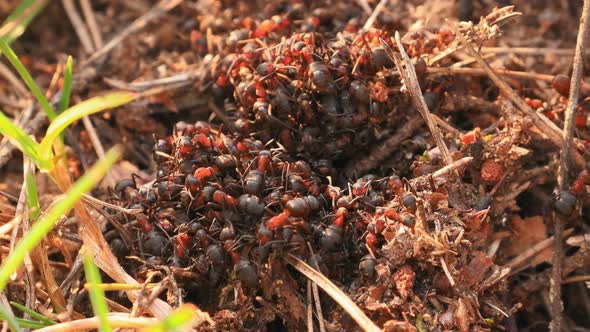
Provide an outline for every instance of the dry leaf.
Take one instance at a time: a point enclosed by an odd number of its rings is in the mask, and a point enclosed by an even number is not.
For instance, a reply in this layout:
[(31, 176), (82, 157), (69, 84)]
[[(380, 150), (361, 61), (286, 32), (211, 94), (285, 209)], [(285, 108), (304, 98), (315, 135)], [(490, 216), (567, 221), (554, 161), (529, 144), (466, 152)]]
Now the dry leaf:
[[(547, 229), (542, 217), (538, 216), (535, 216), (523, 219), (517, 216), (512, 219), (512, 227), (514, 232), (513, 237), (505, 242), (504, 251), (507, 256), (515, 256), (520, 254), (531, 247), (535, 244), (547, 238)], [(537, 265), (543, 262), (550, 261), (552, 256), (550, 247), (542, 251), (532, 259), (531, 266)]]

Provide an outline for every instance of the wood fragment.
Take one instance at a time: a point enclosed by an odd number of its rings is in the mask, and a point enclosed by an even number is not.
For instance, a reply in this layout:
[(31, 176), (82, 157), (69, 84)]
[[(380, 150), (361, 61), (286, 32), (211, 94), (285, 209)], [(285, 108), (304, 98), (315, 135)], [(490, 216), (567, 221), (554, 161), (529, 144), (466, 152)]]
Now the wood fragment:
[(446, 262), (443, 257), (440, 257), (440, 260), (439, 260), (445, 274), (451, 286), (454, 287), (456, 283), (455, 283), (454, 279), (451, 274), (446, 263)]
[(447, 176), (453, 172), (464, 167), (473, 161), (473, 157), (464, 157), (448, 165), (443, 167), (436, 171), (430, 174), (426, 174), (416, 178), (409, 181), (414, 186), (420, 186), (427, 185), (430, 179), (434, 180), (436, 184), (438, 184), (443, 181), (444, 181)]

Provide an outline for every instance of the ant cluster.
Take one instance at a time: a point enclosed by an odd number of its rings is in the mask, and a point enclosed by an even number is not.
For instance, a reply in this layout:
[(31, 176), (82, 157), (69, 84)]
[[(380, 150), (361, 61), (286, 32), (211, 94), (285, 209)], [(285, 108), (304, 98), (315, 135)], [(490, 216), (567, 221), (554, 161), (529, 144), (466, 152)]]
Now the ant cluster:
[[(334, 18), (322, 12), (314, 12), (309, 19), (298, 25), (291, 22), (298, 20), (295, 12), (291, 11), (257, 23), (250, 20), (241, 23), (249, 27), (231, 31), (226, 41), (227, 47), (221, 50), (217, 60), (212, 62), (211, 69), (204, 80), (212, 82), (208, 87), (219, 110), (223, 112), (225, 127), (244, 135), (254, 135), (264, 142), (275, 140), (291, 155), (306, 159), (315, 167), (319, 164), (339, 164), (359, 157), (359, 153), (379, 144), (386, 139), (386, 133), (406, 122), (411, 105), (405, 96), (399, 92), (401, 87), (400, 80), (394, 73), (394, 65), (385, 48), (395, 49), (389, 31), (375, 28), (364, 30), (351, 18), (335, 36), (317, 32), (334, 23)], [(416, 59), (416, 69), (419, 76), (424, 76), (427, 67), (421, 56), (442, 51), (454, 40), (453, 34), (448, 30), (434, 31), (421, 30), (407, 35), (403, 40), (408, 53)], [(276, 39), (278, 34), (290, 36), (289, 38)]]
[[(304, 160), (288, 161), (280, 150), (268, 151), (260, 141), (224, 133), (204, 122), (191, 123), (177, 123), (174, 135), (157, 141), (155, 148), (155, 157), (159, 165), (157, 178), (151, 187), (138, 187), (134, 180), (125, 180), (118, 183), (114, 191), (130, 208), (143, 210), (135, 216), (135, 222), (142, 235), (141, 243), (146, 254), (164, 258), (159, 263), (172, 263), (184, 266), (196, 266), (204, 281), (216, 285), (222, 277), (230, 277), (232, 268), (237, 279), (247, 287), (258, 287), (257, 266), (263, 266), (271, 253), (287, 252), (308, 258), (319, 252), (324, 260), (341, 263), (348, 258), (361, 263), (363, 275), (373, 275), (374, 259), (383, 241), (381, 234), (387, 222), (400, 222), (412, 228), (415, 222), (416, 198), (410, 193), (405, 193), (403, 184), (398, 176), (379, 178), (371, 175), (363, 176), (348, 188), (342, 189), (329, 183), (328, 178), (317, 174)], [(402, 200), (402, 210), (384, 206), (394, 200)]]
[[(305, 279), (297, 279), (283, 267), (281, 256), (289, 254), (299, 257), (329, 277), (381, 325), (393, 316), (399, 318), (408, 312), (419, 313), (423, 324), (433, 328), (454, 329), (458, 320), (455, 305), (426, 304), (433, 290), (461, 305), (461, 313), (480, 310), (488, 317), (500, 318), (498, 312), (479, 306), (476, 299), (486, 291), (486, 301), (497, 307), (507, 307), (490, 288), (498, 283), (486, 278), (495, 265), (482, 252), (491, 227), (484, 222), (489, 204), (480, 209), (449, 207), (452, 193), (430, 181), (423, 189), (393, 173), (360, 174), (352, 181), (340, 165), (367, 157), (365, 152), (382, 143), (415, 112), (406, 96), (400, 92), (401, 84), (386, 48), (396, 49), (383, 21), (378, 28), (361, 29), (358, 16), (340, 3), (332, 13), (320, 7), (305, 18), (299, 4), (276, 11), (266, 19), (237, 18), (225, 26), (214, 20), (205, 20), (190, 36), (196, 53), (208, 50), (212, 33), (220, 34), (225, 38), (215, 57), (210, 55), (199, 88), (212, 96), (210, 105), (223, 123), (220, 127), (203, 121), (177, 123), (171, 136), (158, 139), (153, 150), (158, 172), (154, 181), (140, 186), (133, 180), (120, 181), (114, 191), (126, 207), (141, 211), (125, 222), (136, 230), (142, 262), (137, 277), (145, 281), (145, 271), (160, 266), (174, 267), (178, 278), (183, 278), (190, 297), (200, 293), (218, 323), (230, 321), (241, 329), (264, 329), (265, 315), (252, 313), (231, 319), (220, 314), (230, 305), (213, 304), (216, 295), (222, 304), (227, 284), (249, 295), (235, 301), (235, 313), (259, 306), (264, 302), (282, 302), (290, 312), (298, 313), (296, 302), (276, 289), (288, 288), (290, 293), (305, 293)], [(425, 80), (426, 64), (420, 57), (442, 51), (453, 41), (453, 34), (446, 30), (432, 31), (423, 30), (407, 34), (401, 41), (414, 62), (427, 102), (434, 102), (445, 84)], [(482, 161), (480, 178), (490, 183), (499, 182), (506, 170), (499, 161)], [(484, 150), (483, 138), (473, 135), (473, 141), (463, 141), (464, 150)], [(341, 329), (346, 319), (333, 307), (331, 321)], [(432, 160), (422, 158), (418, 166), (434, 166)], [(298, 326), (286, 317), (282, 317), (286, 324)]]
[[(138, 186), (134, 180), (123, 180), (116, 185), (115, 192), (127, 207), (140, 210), (129, 223), (138, 231), (139, 246), (147, 266), (172, 266), (191, 272), (191, 282), (201, 289), (213, 290), (229, 283), (253, 294), (271, 286), (263, 284), (264, 276), (272, 275), (284, 277), (276, 266), (282, 255), (291, 254), (301, 258), (350, 291), (364, 293), (368, 285), (375, 284), (397, 290), (387, 296), (418, 306), (422, 300), (413, 296), (416, 272), (408, 260), (417, 260), (421, 265), (433, 267), (431, 251), (457, 250), (470, 242), (462, 237), (465, 231), (461, 219), (479, 220), (481, 214), (458, 216), (457, 211), (448, 208), (446, 191), (417, 193), (410, 183), (394, 175), (383, 177), (365, 175), (344, 188), (332, 185), (330, 178), (322, 175), (303, 160), (293, 160), (279, 148), (268, 150), (261, 141), (238, 134), (227, 134), (207, 123), (199, 121), (194, 124), (177, 123), (173, 135), (158, 140), (154, 148), (154, 158), (158, 164), (157, 178), (148, 185)], [(462, 257), (458, 265), (477, 276), (467, 275), (463, 287), (467, 290), (483, 277), (492, 264), (488, 258), (482, 262), (476, 254), (474, 258)], [(420, 288), (434, 287), (444, 294), (452, 294), (446, 278), (439, 275), (433, 279), (427, 277), (422, 280)], [(427, 232), (430, 227), (440, 228), (440, 221), (445, 219), (445, 244), (438, 244)]]

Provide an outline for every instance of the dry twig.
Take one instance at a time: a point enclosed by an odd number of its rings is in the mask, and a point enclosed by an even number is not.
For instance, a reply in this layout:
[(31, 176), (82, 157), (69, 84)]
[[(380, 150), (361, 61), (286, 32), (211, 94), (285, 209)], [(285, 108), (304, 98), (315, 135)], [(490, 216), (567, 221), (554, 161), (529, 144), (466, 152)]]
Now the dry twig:
[[(318, 317), (320, 332), (325, 332), (326, 330), (324, 322), (323, 312), (321, 306), (318, 285), (310, 280), (314, 300)], [(319, 271), (319, 266), (317, 265), (317, 261), (313, 261), (314, 265), (313, 268), (314, 268)], [(310, 244), (308, 243), (309, 250), (313, 253), (313, 250)]]
[(409, 181), (414, 186), (428, 185), (430, 178), (437, 184), (441, 183), (447, 175), (455, 171), (464, 167), (473, 161), (474, 157), (464, 157), (446, 166), (445, 166), (431, 174), (426, 174), (416, 178)]
[(590, 25), (588, 21), (590, 18), (590, 0), (585, 0), (582, 15), (580, 19), (580, 26), (577, 41), (570, 87), (569, 97), (565, 114), (563, 134), (564, 145), (561, 150), (560, 157), (560, 162), (558, 180), (560, 190), (566, 190), (568, 185), (568, 172), (571, 171), (571, 156), (572, 144), (575, 127), (575, 115), (579, 97), (580, 87), (582, 83), (582, 76), (584, 64), (583, 54), (585, 49), (590, 31)]
[(325, 276), (298, 258), (290, 254), (284, 257), (285, 261), (291, 265), (300, 272), (319, 286), (339, 304), (357, 323), (365, 331), (371, 331), (378, 332), (382, 330), (374, 324), (355, 303)]
[[(475, 76), (484, 76), (489, 75), (485, 69), (477, 68), (448, 67), (428, 67), (427, 72), (430, 75), (441, 75), (463, 74)], [(515, 78), (529, 79), (536, 80), (541, 80), (547, 82), (552, 82), (555, 76), (546, 74), (539, 74), (526, 72), (516, 71), (501, 69), (494, 69), (497, 74), (504, 76)]]
[(93, 44), (86, 26), (82, 20), (76, 9), (75, 4), (73, 0), (62, 0), (63, 6), (73, 26), (75, 31), (79, 38), (86, 53), (91, 54), (94, 52), (94, 46)]
[(89, 0), (80, 0), (80, 5), (93, 41), (95, 49), (99, 49), (103, 47), (103, 42), (102, 35), (98, 26), (91, 4)]
[(134, 21), (120, 33), (108, 42), (100, 49), (84, 62), (83, 66), (85, 66), (96, 61), (109, 52), (121, 42), (130, 35), (138, 31), (144, 27), (150, 22), (157, 19), (163, 15), (163, 14), (172, 9), (182, 2), (182, 0), (162, 0), (155, 6), (146, 13)]
[[(143, 328), (154, 325), (159, 321), (155, 318), (141, 317), (130, 317), (126, 314), (109, 314), (106, 318), (110, 326), (114, 328), (137, 329)], [(82, 330), (96, 329), (102, 325), (98, 317), (93, 317), (91, 318), (81, 319), (48, 326), (44, 328), (36, 330), (38, 332), (68, 332)]]
[(412, 99), (412, 103), (421, 115), (426, 123), (441, 154), (446, 165), (451, 164), (453, 160), (450, 155), (449, 151), (439, 130), (431, 116), (423, 96), (414, 67), (401, 42), (399, 32), (395, 32), (395, 41), (400, 52), (401, 53), (394, 53), (385, 42), (382, 42), (383, 47), (385, 48), (393, 59), (398, 70), (402, 78), (404, 84), (408, 92)]
[[(554, 242), (554, 238), (553, 236), (540, 241), (535, 244), (505, 264), (504, 267), (512, 270), (512, 271), (519, 267), (523, 262), (528, 262), (538, 254), (542, 251), (550, 246)], [(567, 236), (573, 233), (573, 229), (569, 229), (563, 232), (563, 236)]]
[[(78, 36), (87, 53), (92, 53), (96, 50), (97, 42), (102, 43), (102, 39), (94, 35), (100, 32), (95, 31), (93, 35), (93, 40), (90, 39), (86, 26), (81, 19), (75, 7), (73, 0), (63, 0), (63, 5)], [(84, 115), (83, 120), (83, 124), (89, 136), (92, 145), (99, 159), (103, 159), (105, 155), (105, 150), (95, 129), (89, 117)], [(86, 8), (85, 14), (86, 18), (96, 24), (94, 20), (94, 16), (91, 9)], [(105, 180), (110, 187), (114, 185), (110, 170), (105, 177)], [(86, 1), (82, 1), (83, 4)], [(95, 26), (94, 29), (98, 29)]]
[[(590, 0), (584, 0), (583, 10), (581, 16), (579, 29), (577, 39), (568, 103), (566, 107), (563, 134), (563, 145), (560, 152), (560, 162), (557, 176), (559, 191), (565, 191), (568, 187), (568, 174), (572, 169), (571, 155), (572, 145), (575, 127), (575, 114), (578, 103), (579, 94), (579, 90), (583, 69), (583, 55), (590, 31), (590, 25), (588, 21), (590, 18)], [(554, 213), (555, 228), (553, 256), (553, 271), (550, 286), (550, 292), (552, 319), (550, 326), (551, 331), (557, 332), (562, 330), (562, 319), (563, 305), (561, 297), (562, 263), (563, 250), (562, 245), (562, 240), (565, 218)]]
[(378, 16), (381, 12), (389, 0), (381, 0), (372, 12), (370, 16), (367, 20), (362, 29), (366, 31), (367, 30), (371, 28)]
[(29, 91), (21, 81), (21, 80), (17, 78), (11, 70), (4, 64), (0, 62), (0, 76), (4, 77), (12, 87), (14, 87), (18, 95), (23, 98), (30, 98), (31, 96)]
[(487, 53), (497, 53), (495, 54), (507, 53), (527, 55), (542, 55), (549, 54), (563, 56), (570, 56), (574, 55), (575, 51), (574, 49), (543, 48), (529, 47), (482, 47), (480, 52)]
[(371, 14), (372, 11), (369, 4), (368, 5), (368, 0), (356, 0), (356, 3), (362, 8), (365, 13), (370, 14)]

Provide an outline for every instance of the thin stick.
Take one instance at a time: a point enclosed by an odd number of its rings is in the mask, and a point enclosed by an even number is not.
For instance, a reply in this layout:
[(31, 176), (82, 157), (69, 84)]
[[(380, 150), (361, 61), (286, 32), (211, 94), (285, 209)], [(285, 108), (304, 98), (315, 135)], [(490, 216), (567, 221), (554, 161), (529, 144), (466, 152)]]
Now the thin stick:
[(93, 41), (95, 49), (100, 49), (103, 45), (103, 41), (101, 32), (96, 21), (95, 15), (89, 0), (80, 0), (80, 5)]
[[(4, 309), (14, 317), (14, 313), (7, 297), (4, 291), (3, 291), (1, 292), (0, 293), (0, 302), (4, 307)], [(3, 328), (2, 332), (3, 331), (5, 330), (8, 331), (8, 324), (7, 320), (2, 322)]]
[(285, 261), (319, 286), (339, 304), (357, 323), (364, 331), (378, 332), (382, 330), (372, 321), (365, 314), (352, 300), (335, 285), (324, 275), (293, 255), (289, 254), (284, 257)]
[(12, 230), (11, 239), (9, 247), (9, 255), (13, 252), (17, 239), (20, 226), (24, 218), (26, 211), (26, 186), (24, 182), (24, 177), (19, 197), (15, 212), (14, 219), (16, 222)]
[(444, 120), (435, 114), (431, 114), (431, 115), (433, 119), (436, 123), (439, 126), (444, 130), (453, 135), (456, 137), (461, 137), (462, 133)]
[(414, 186), (423, 185), (427, 184), (429, 179), (431, 178), (435, 181), (442, 181), (444, 177), (453, 172), (467, 165), (473, 161), (474, 157), (464, 157), (450, 164), (445, 166), (438, 170), (433, 173), (426, 174), (416, 178), (409, 181)]
[[(554, 242), (554, 238), (553, 236), (546, 239), (540, 241), (536, 243), (531, 247), (527, 248), (527, 249), (504, 265), (504, 268), (508, 268), (513, 270), (520, 266), (524, 261), (529, 261), (538, 254), (542, 251), (550, 246)], [(563, 236), (567, 236), (573, 232), (573, 229), (569, 229), (563, 232)]]
[(481, 53), (494, 53), (498, 54), (505, 53), (517, 54), (530, 55), (543, 55), (548, 54), (564, 56), (571, 56), (575, 54), (575, 49), (544, 48), (523, 47), (485, 47), (481, 48)]
[[(427, 67), (427, 74), (431, 76), (443, 75), (462, 74), (476, 76), (487, 76), (488, 74), (484, 69), (476, 68), (448, 67)], [(499, 69), (494, 69), (497, 74), (513, 78), (527, 79), (552, 83), (555, 77), (554, 75), (534, 73)], [(590, 84), (582, 81), (580, 83), (580, 91), (584, 93), (590, 93)]]
[[(95, 36), (95, 34), (101, 35), (98, 31), (94, 31), (92, 41), (85, 24), (81, 19), (75, 7), (73, 0), (63, 0), (63, 4), (69, 18), (86, 52), (90, 54), (96, 50), (95, 46), (98, 42), (102, 43), (102, 40), (100, 36)], [(92, 123), (88, 116), (83, 116), (83, 124), (88, 134), (94, 149), (99, 159), (103, 159), (105, 154), (104, 148)], [(91, 8), (84, 9), (84, 0), (82, 0), (82, 5), (87, 21), (91, 21), (95, 25), (93, 29), (97, 29), (93, 13)], [(106, 183), (109, 187), (114, 185), (110, 169), (105, 178)], [(88, 2), (86, 5), (89, 6)]]
[(583, 54), (585, 49), (590, 31), (590, 24), (587, 23), (590, 18), (590, 0), (585, 0), (582, 15), (580, 21), (580, 26), (577, 41), (570, 87), (569, 97), (565, 113), (563, 136), (564, 144), (561, 150), (558, 180), (560, 190), (566, 190), (568, 185), (568, 173), (571, 169), (571, 155), (572, 143), (575, 127), (575, 115), (579, 97), (579, 87), (581, 83), (584, 64)]
[(14, 74), (7, 66), (0, 62), (0, 76), (4, 77), (12, 87), (14, 87), (18, 95), (22, 97), (28, 98), (32, 97), (30, 92), (21, 81), (21, 80), (17, 78)]
[[(400, 52), (399, 54), (391, 54), (396, 66), (402, 77), (404, 83), (412, 99), (412, 103), (424, 119), (436, 144), (440, 151), (446, 165), (450, 165), (453, 161), (450, 155), (449, 151), (439, 130), (431, 116), (423, 96), (421, 90), (414, 67), (401, 42), (399, 32), (396, 31), (395, 36), (395, 41)], [(391, 53), (393, 53), (387, 44), (383, 42), (382, 45)]]
[[(558, 172), (558, 186), (560, 191), (567, 191), (568, 181), (568, 174), (572, 169), (571, 155), (572, 145), (575, 127), (575, 113), (578, 105), (579, 91), (579, 87), (583, 70), (583, 54), (588, 38), (590, 31), (590, 25), (588, 21), (590, 18), (590, 0), (584, 0), (583, 10), (581, 15), (573, 66), (568, 103), (565, 113), (563, 136), (564, 143), (560, 152), (560, 162)], [(550, 324), (550, 330), (554, 332), (562, 331), (562, 316), (563, 308), (561, 286), (563, 263), (562, 258), (563, 254), (562, 241), (564, 225), (565, 221), (563, 217), (554, 213), (555, 227), (552, 276), (550, 286), (550, 292), (552, 320)]]
[[(484, 76), (488, 75), (485, 69), (477, 68), (449, 67), (428, 67), (427, 72), (430, 75), (438, 75), (465, 74), (475, 76)], [(494, 69), (497, 74), (510, 77), (544, 81), (547, 82), (552, 82), (555, 76), (553, 75), (524, 72), (507, 70), (498, 69)]]
[(97, 209), (98, 208), (103, 207), (108, 208), (124, 213), (131, 215), (137, 215), (137, 214), (142, 212), (144, 210), (140, 209), (133, 209), (123, 208), (119, 206), (103, 201), (89, 195), (83, 195), (83, 200), (87, 203), (95, 205)]
[[(86, 26), (82, 21), (78, 13), (72, 0), (63, 0), (63, 4), (69, 18), (86, 52), (90, 54), (94, 52), (96, 49), (94, 45), (98, 42), (102, 43), (102, 39), (93, 35), (94, 43), (90, 38)], [(104, 148), (92, 123), (88, 116), (83, 116), (83, 124), (90, 138), (92, 144), (99, 159), (103, 159), (105, 154)], [(114, 183), (111, 174), (110, 170), (105, 177), (106, 184), (113, 187)], [(87, 20), (91, 20), (96, 25), (92, 11), (90, 7), (90, 13), (84, 12)], [(89, 16), (93, 17), (89, 19)]]
[(453, 287), (455, 286), (455, 282), (453, 278), (443, 257), (440, 257), (440, 262), (444, 272), (451, 286)]
[[(138, 329), (143, 328), (157, 324), (158, 322), (157, 318), (139, 317), (130, 317), (126, 314), (111, 314), (106, 317), (108, 322), (111, 327), (115, 328)], [(97, 329), (101, 323), (97, 316), (91, 318), (81, 319), (48, 326), (41, 329), (35, 330), (38, 332), (63, 332), (81, 330)]]
[(166, 12), (172, 9), (182, 2), (182, 0), (161, 0), (158, 4), (143, 15), (135, 20), (125, 29), (87, 59), (85, 63), (83, 63), (83, 67), (97, 60), (109, 52), (121, 42), (130, 35), (143, 28), (150, 22), (162, 16)]
[(590, 275), (579, 275), (575, 276), (572, 276), (567, 278), (562, 281), (562, 284), (574, 283), (577, 282), (586, 281), (590, 280)]
[(314, 331), (313, 326), (313, 307), (311, 301), (312, 303), (311, 284), (311, 280), (308, 279), (307, 282), (307, 327), (308, 332), (312, 332)]
[(362, 29), (364, 31), (365, 31), (371, 28), (379, 14), (380, 14), (382, 10), (388, 2), (390, 0), (381, 0), (372, 12), (370, 16), (367, 20)]
[[(99, 159), (104, 159), (105, 153), (104, 149), (99, 137), (89, 117), (84, 115), (83, 119), (83, 124), (88, 134), (92, 144)], [(105, 176), (105, 181), (108, 186), (114, 186), (114, 181), (111, 174), (110, 169)]]
[(86, 53), (91, 54), (94, 52), (94, 47), (91, 40), (88, 30), (77, 11), (73, 0), (62, 0), (62, 3), (67, 14), (73, 26), (75, 31), (79, 38)]
[[(324, 322), (323, 312), (321, 306), (318, 285), (310, 280), (311, 284), (311, 289), (313, 293), (314, 302), (316, 307), (316, 311), (318, 316), (318, 322), (320, 330), (320, 332), (325, 332), (326, 330)], [(319, 271), (319, 267), (316, 260), (314, 260), (313, 263), (313, 268), (314, 268)], [(312, 253), (313, 255), (313, 250), (310, 244), (308, 242), (307, 244), (309, 249)]]
[(473, 157), (464, 157), (440, 169), (432, 174), (432, 177), (436, 180), (450, 173), (455, 170), (460, 168), (468, 164), (473, 161)]
[(356, 0), (357, 4), (361, 7), (366, 14), (371, 14), (371, 9), (369, 5), (367, 0)]

